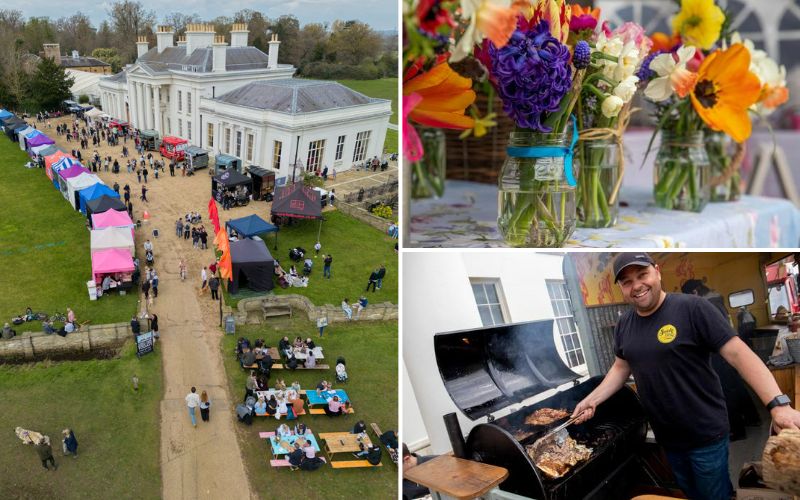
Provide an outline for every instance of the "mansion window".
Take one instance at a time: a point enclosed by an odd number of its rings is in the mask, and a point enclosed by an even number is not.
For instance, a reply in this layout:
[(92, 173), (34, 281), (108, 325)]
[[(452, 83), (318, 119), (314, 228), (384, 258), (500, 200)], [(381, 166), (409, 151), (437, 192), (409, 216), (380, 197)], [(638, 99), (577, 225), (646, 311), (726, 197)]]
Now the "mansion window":
[(248, 134), (247, 136), (246, 159), (247, 161), (252, 162), (253, 160), (254, 134)]
[(229, 153), (230, 153), (231, 149), (231, 131), (228, 127), (225, 130), (225, 151)]
[(178, 119), (178, 137), (183, 137), (182, 119)]
[(192, 138), (192, 124), (190, 120), (187, 120), (187, 139), (191, 140)]
[(310, 172), (314, 172), (316, 169), (321, 167), (322, 159), (324, 154), (325, 140), (319, 140), (310, 142), (308, 152), (306, 167), (306, 171)]
[(207, 128), (207, 145), (209, 148), (213, 148), (214, 144), (214, 127), (212, 123), (208, 123)]
[(371, 131), (364, 131), (357, 134), (354, 152), (353, 162), (360, 162), (364, 160), (366, 156), (366, 152), (368, 147)]
[(272, 165), (273, 169), (278, 170), (280, 169), (281, 162), (282, 146), (282, 141), (274, 141), (273, 154), (273, 160)]
[(506, 314), (504, 314), (505, 305), (502, 294), (499, 292), (500, 282), (496, 279), (490, 279), (470, 278), (471, 286), (478, 310), (483, 326), (490, 326), (507, 323)]
[(345, 141), (346, 136), (343, 135), (338, 137), (335, 158), (336, 161), (341, 160), (343, 156), (343, 152)]
[(187, 111), (186, 109), (187, 114), (191, 114), (192, 110), (192, 93), (187, 91)]
[(177, 92), (177, 96), (178, 108), (177, 108), (179, 112), (182, 111), (182, 91), (178, 90)]
[(242, 142), (242, 132), (237, 130), (236, 135), (236, 151), (235, 156), (241, 158)]

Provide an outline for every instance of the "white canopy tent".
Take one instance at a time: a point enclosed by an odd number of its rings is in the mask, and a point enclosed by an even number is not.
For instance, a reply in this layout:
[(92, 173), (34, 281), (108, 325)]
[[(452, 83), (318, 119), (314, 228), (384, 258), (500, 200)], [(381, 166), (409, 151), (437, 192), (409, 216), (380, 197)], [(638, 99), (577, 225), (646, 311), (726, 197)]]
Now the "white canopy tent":
[(48, 144), (44, 144), (44, 145), (34, 147), (30, 149), (31, 152), (37, 155), (42, 151), (52, 146), (53, 145)]
[(77, 198), (77, 192), (98, 183), (102, 182), (100, 178), (93, 174), (83, 173), (75, 177), (70, 178), (66, 180), (66, 194), (62, 187), (62, 193), (72, 206), (78, 211), (79, 205)]
[(92, 108), (92, 109), (85, 113), (83, 114), (89, 118), (96, 119), (104, 116), (108, 116), (105, 113), (97, 108)]
[(90, 240), (90, 244), (91, 252), (113, 248), (121, 248), (130, 250), (132, 258), (135, 252), (135, 243), (130, 229), (122, 227), (110, 227), (102, 229), (90, 231), (91, 235)]
[(28, 127), (22, 130), (17, 133), (20, 149), (24, 151), (26, 149), (25, 136), (35, 130), (33, 127), (29, 126)]

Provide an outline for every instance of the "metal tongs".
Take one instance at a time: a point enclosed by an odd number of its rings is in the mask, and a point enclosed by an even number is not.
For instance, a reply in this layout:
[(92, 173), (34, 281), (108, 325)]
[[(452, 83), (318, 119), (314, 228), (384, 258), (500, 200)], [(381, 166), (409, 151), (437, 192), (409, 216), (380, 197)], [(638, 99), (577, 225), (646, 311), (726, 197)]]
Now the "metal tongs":
[(533, 443), (529, 449), (529, 456), (539, 455), (542, 449), (553, 443), (558, 447), (563, 446), (569, 434), (566, 430), (567, 427), (577, 421), (586, 410), (549, 431), (543, 436)]

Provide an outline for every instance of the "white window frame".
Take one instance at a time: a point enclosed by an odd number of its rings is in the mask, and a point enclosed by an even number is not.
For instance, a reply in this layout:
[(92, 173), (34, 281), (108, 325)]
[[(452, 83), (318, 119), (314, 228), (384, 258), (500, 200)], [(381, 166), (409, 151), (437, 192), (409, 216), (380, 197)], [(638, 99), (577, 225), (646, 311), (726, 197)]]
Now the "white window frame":
[(178, 118), (178, 137), (183, 137), (183, 132), (182, 119)]
[(254, 133), (247, 133), (246, 150), (246, 161), (251, 162), (253, 161), (254, 144), (255, 138)]
[(214, 146), (214, 124), (212, 123), (208, 123), (207, 126), (207, 147), (209, 148), (213, 148)]
[(558, 330), (558, 340), (564, 354), (564, 360), (570, 368), (579, 372), (586, 372), (586, 360), (577, 325), (575, 321), (570, 293), (565, 281), (561, 280), (546, 280), (547, 289), (553, 311), (555, 325)]
[[(506, 303), (502, 288), (500, 279), (496, 278), (479, 278), (471, 277), (469, 280), (477, 309), (483, 326), (490, 326), (506, 324), (511, 322), (511, 318)], [(489, 290), (493, 290), (498, 302), (490, 301)], [(483, 292), (477, 291), (478, 286)]]
[(365, 160), (371, 134), (371, 130), (367, 130), (358, 133), (356, 139), (354, 150), (353, 161), (355, 163), (360, 162)]
[(186, 94), (187, 99), (186, 114), (191, 116), (192, 112), (192, 95), (191, 91), (187, 91)]
[(192, 139), (192, 124), (191, 120), (187, 120), (186, 122), (187, 128), (187, 139), (191, 141)]
[(225, 129), (225, 147), (226, 145), (225, 151), (230, 154), (231, 150), (231, 129), (227, 127)]
[(337, 142), (335, 158), (335, 161), (338, 161), (342, 159), (346, 139), (346, 135), (342, 135), (338, 137)]
[(306, 167), (305, 170), (308, 172), (315, 172), (317, 168), (321, 168), (325, 149), (325, 139), (321, 139), (309, 142)]
[(238, 130), (237, 132), (236, 130), (236, 152), (235, 156), (238, 158), (242, 157), (241, 153), (242, 149), (242, 141), (243, 135), (242, 131)]
[(178, 102), (177, 110), (178, 112), (182, 112), (182, 92), (183, 91), (179, 90), (177, 92), (177, 104)]
[(280, 170), (282, 153), (282, 141), (274, 140), (273, 145), (272, 166), (274, 170)]

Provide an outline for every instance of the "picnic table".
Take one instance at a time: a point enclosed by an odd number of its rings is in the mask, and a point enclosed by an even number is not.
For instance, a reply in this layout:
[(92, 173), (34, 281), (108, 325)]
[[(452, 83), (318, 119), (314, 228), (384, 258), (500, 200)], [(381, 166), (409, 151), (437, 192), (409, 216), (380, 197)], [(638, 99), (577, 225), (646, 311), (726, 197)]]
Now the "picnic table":
[[(301, 436), (295, 435), (280, 438), (276, 435), (271, 436), (269, 440), (272, 452), (277, 459), (279, 455), (287, 455), (293, 451), (293, 446), (299, 437), (302, 437), (311, 443), (317, 453), (321, 451), (317, 440), (311, 432)], [(290, 448), (288, 449), (285, 447), (287, 444)]]
[[(268, 352), (270, 356), (273, 361), (279, 361), (281, 358), (280, 354), (277, 348), (275, 347), (269, 347)], [(260, 361), (265, 357), (261, 354), (260, 354), (256, 356), (256, 360)]]
[[(356, 460), (334, 460), (334, 455), (345, 453), (349, 454), (361, 451), (361, 444), (363, 443), (365, 447), (370, 446), (372, 443), (367, 433), (353, 434), (349, 432), (329, 432), (329, 433), (319, 433), (319, 438), (325, 442), (325, 451), (328, 456), (329, 462), (333, 468), (374, 467), (366, 459)], [(378, 464), (377, 467), (383, 464)]]
[[(263, 397), (266, 401), (272, 396), (277, 396), (278, 391), (273, 388), (263, 391), (255, 391), (255, 393), (258, 398)], [(298, 392), (298, 397), (302, 398), (306, 391), (302, 390)], [(307, 414), (304, 409), (302, 413), (298, 413), (295, 417)], [(286, 412), (282, 412), (278, 415), (282, 416), (286, 416), (287, 414)], [(264, 416), (264, 414), (256, 414), (256, 416)], [(290, 404), (287, 400), (287, 406), (290, 406)], [(281, 391), (285, 393), (287, 391)]]
[[(302, 349), (298, 348), (294, 348), (293, 352), (297, 360), (301, 361), (305, 361), (308, 357), (306, 352)], [(316, 359), (319, 360), (324, 359), (322, 347), (316, 346), (312, 351)]]

